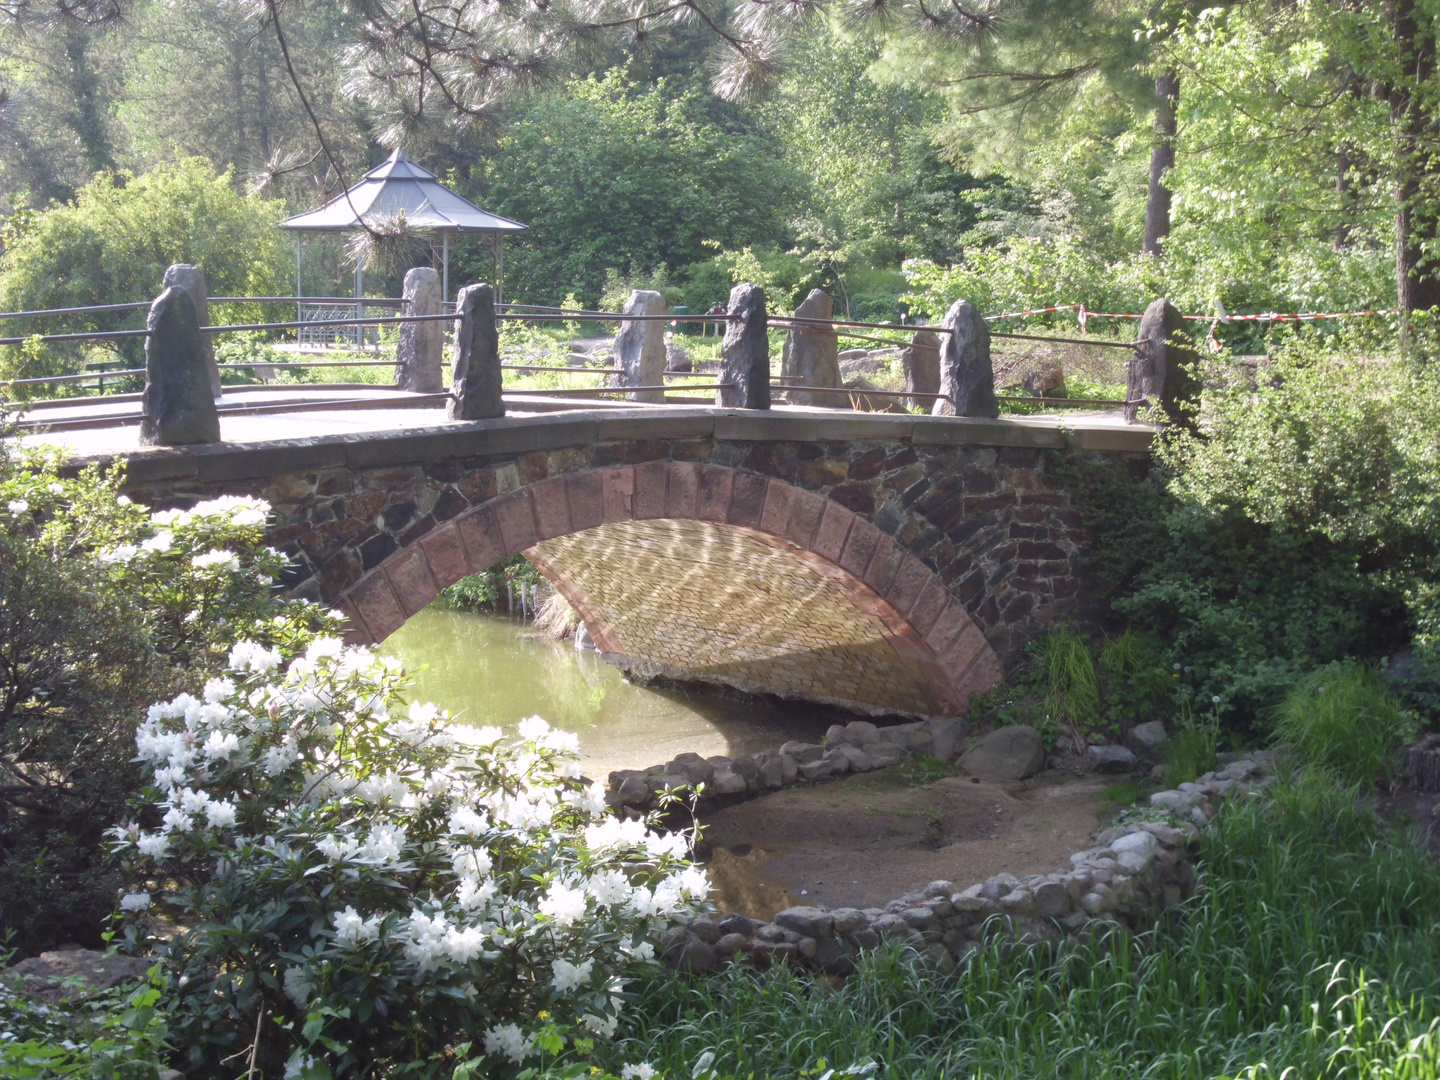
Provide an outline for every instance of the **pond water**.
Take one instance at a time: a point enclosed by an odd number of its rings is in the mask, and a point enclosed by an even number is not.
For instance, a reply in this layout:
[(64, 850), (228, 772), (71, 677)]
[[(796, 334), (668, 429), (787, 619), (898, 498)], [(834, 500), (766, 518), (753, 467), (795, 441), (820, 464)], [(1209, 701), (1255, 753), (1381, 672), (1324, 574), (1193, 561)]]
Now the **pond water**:
[(575, 650), (572, 642), (538, 639), (528, 623), (503, 615), (473, 614), (430, 607), (418, 613), (384, 643), (381, 651), (401, 659), (416, 678), (413, 699), (434, 701), (460, 721), (476, 725), (493, 724), (509, 730), (533, 714), (579, 736), (584, 775), (603, 781), (611, 770), (660, 764), (682, 752), (732, 756), (777, 747), (789, 739), (818, 740), (830, 724), (854, 718), (836, 709), (718, 692), (651, 689), (630, 684), (593, 652)]

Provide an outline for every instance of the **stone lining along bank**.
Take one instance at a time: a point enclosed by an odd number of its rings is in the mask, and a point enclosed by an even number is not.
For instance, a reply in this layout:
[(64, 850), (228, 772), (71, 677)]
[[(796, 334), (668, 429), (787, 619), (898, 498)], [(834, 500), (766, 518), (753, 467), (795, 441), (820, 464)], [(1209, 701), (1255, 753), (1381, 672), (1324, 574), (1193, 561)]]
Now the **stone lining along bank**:
[[(1153, 925), (1165, 912), (1193, 894), (1197, 880), (1192, 847), (1228, 798), (1251, 793), (1273, 778), (1271, 755), (1257, 754), (1231, 762), (1191, 783), (1150, 795), (1149, 806), (1167, 810), (1170, 820), (1141, 822), (1102, 829), (1093, 848), (1072, 854), (1070, 870), (1021, 878), (1003, 873), (964, 889), (949, 881), (935, 881), (880, 908), (790, 907), (763, 923), (735, 913), (678, 921), (660, 943), (665, 962), (679, 970), (708, 971), (745, 958), (763, 968), (780, 961), (834, 975), (849, 975), (861, 953), (893, 944), (908, 948), (917, 960), (941, 972), (952, 970), (989, 937), (1003, 934), (1023, 943), (1056, 942), (1105, 925), (1123, 925), (1136, 930)], [(899, 741), (887, 741), (880, 756), (891, 754)], [(907, 725), (917, 740), (923, 724)]]

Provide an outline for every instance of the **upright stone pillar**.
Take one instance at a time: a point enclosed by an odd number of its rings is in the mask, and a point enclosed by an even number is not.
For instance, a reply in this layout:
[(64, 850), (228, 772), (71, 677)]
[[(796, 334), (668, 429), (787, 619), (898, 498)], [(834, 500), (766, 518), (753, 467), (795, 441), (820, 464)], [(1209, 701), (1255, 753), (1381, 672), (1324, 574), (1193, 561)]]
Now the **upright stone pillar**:
[[(395, 384), (399, 389), (420, 393), (437, 393), (443, 390), (442, 361), (444, 346), (443, 322), (433, 321), (401, 324), (396, 354)], [(439, 272), (429, 267), (415, 267), (406, 272), (402, 292), (401, 315), (436, 316), (442, 314), (441, 284)]]
[[(665, 322), (654, 319), (621, 322), (613, 346), (618, 368), (623, 368), (622, 384), (626, 387), (661, 386), (666, 365)], [(622, 309), (622, 314), (662, 316), (666, 313), (666, 305), (661, 292), (650, 290), (633, 290)], [(626, 396), (631, 401), (664, 404), (664, 391), (628, 392)]]
[(722, 364), (721, 381), (730, 385), (717, 391), (717, 404), (722, 407), (756, 409), (769, 409), (771, 405), (766, 303), (763, 288), (747, 282), (735, 286), (730, 293), (727, 322), (722, 345)]
[[(931, 330), (919, 330), (914, 335), (911, 343), (900, 350), (905, 380), (906, 392), (910, 394), (933, 395), (940, 393), (940, 338)], [(932, 409), (936, 401), (933, 397), (907, 397), (906, 404), (911, 408)]]
[[(195, 310), (195, 316), (201, 326), (210, 326), (207, 285), (202, 268), (191, 264), (171, 264), (164, 274), (163, 283), (165, 287), (175, 286), (181, 288), (189, 295)], [(213, 337), (209, 334), (201, 334), (207, 376), (213, 397), (220, 397), (222, 393), (220, 377), (214, 354)]]
[(978, 310), (967, 300), (959, 300), (954, 303), (943, 319), (941, 339), (939, 392), (950, 400), (936, 399), (932, 410), (933, 414), (994, 418), (1000, 414), (995, 394), (989, 330)]
[[(790, 329), (787, 334), (782, 357), (782, 373), (789, 377), (785, 390), (788, 400), (794, 404), (842, 407), (849, 404), (844, 394), (808, 393), (796, 386), (840, 388), (842, 384), (838, 362), (838, 337), (833, 327), (809, 326), (801, 325)], [(833, 317), (834, 300), (819, 288), (811, 290), (794, 314), (794, 318), (830, 321)]]
[(152, 304), (146, 321), (149, 334), (145, 339), (146, 379), (143, 396), (140, 444), (166, 446), (211, 443), (220, 441), (219, 421), (205, 360), (205, 338), (200, 332), (194, 303), (184, 288), (169, 285)]
[(1198, 381), (1195, 370), (1199, 354), (1186, 344), (1182, 334), (1184, 322), (1180, 312), (1162, 297), (1150, 303), (1141, 319), (1134, 352), (1127, 365), (1127, 389), (1124, 415), (1127, 423), (1138, 423), (1141, 409), (1158, 402), (1171, 422), (1193, 426), (1193, 406), (1198, 398)]
[(493, 290), (489, 284), (481, 283), (464, 287), (457, 296), (454, 330), (454, 361), (452, 371), (451, 399), (446, 403), (449, 419), (472, 420), (494, 418), (505, 416)]

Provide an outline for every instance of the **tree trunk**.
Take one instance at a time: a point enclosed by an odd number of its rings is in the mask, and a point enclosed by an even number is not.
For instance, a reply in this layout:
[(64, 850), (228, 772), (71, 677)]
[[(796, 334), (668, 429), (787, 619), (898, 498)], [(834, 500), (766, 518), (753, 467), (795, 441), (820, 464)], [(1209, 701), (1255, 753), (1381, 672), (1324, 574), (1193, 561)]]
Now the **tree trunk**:
[(1157, 256), (1161, 256), (1163, 242), (1169, 236), (1172, 193), (1165, 183), (1165, 172), (1174, 167), (1179, 87), (1178, 75), (1172, 71), (1163, 74), (1155, 80), (1156, 107), (1155, 112), (1155, 141), (1152, 151), (1142, 252)]
[(1392, 129), (1396, 142), (1396, 219), (1397, 305), (1403, 324), (1410, 312), (1440, 307), (1440, 282), (1432, 260), (1426, 261), (1423, 248), (1437, 239), (1437, 214), (1427, 187), (1426, 150), (1423, 143), (1431, 119), (1424, 98), (1435, 70), (1436, 44), (1432, 29), (1418, 25), (1414, 0), (1392, 0), (1387, 6), (1402, 77), (1388, 88)]

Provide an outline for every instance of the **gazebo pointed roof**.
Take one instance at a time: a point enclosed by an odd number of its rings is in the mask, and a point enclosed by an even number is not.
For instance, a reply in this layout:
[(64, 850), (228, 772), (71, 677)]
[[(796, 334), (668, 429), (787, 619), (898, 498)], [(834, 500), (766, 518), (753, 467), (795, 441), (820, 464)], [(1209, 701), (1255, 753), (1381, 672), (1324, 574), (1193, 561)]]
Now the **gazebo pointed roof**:
[(436, 175), (414, 161), (398, 148), (385, 162), (370, 171), (345, 193), (315, 210), (286, 219), (282, 227), (295, 231), (348, 231), (396, 217), (403, 211), (408, 223), (442, 233), (516, 233), (526, 231), (528, 226), (481, 209), (440, 183)]

